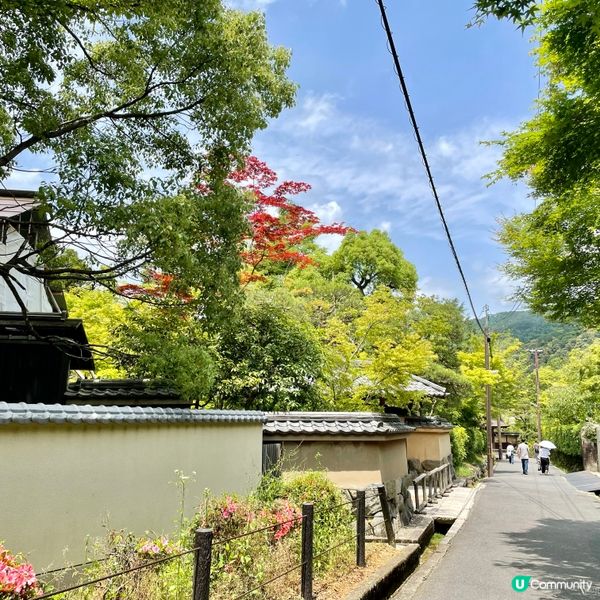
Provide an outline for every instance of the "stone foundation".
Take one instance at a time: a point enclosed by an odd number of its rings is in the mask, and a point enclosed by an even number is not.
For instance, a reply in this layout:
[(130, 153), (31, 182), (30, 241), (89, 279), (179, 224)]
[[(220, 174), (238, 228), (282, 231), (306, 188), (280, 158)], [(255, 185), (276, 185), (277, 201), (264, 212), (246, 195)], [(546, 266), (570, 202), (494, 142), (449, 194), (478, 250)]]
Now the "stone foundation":
[[(417, 459), (408, 459), (409, 474), (401, 478), (384, 482), (394, 529), (397, 534), (402, 527), (409, 525), (415, 511), (410, 491), (412, 486), (413, 479), (420, 474), (452, 461), (451, 455), (439, 461), (431, 461), (427, 460), (422, 462)], [(386, 532), (382, 509), (377, 488), (379, 484), (371, 484), (365, 488), (366, 496), (365, 502), (367, 523), (365, 535), (373, 537), (386, 537)], [(348, 500), (356, 501), (357, 489), (342, 489), (343, 493)]]
[[(409, 489), (412, 484), (412, 477), (408, 475), (401, 478), (386, 482), (385, 485), (394, 531), (398, 531), (400, 527), (408, 525), (414, 513), (414, 508)], [(366, 496), (366, 516), (367, 520), (366, 535), (374, 537), (386, 537), (386, 532), (382, 509), (376, 483), (365, 488)], [(346, 489), (342, 492), (349, 499), (355, 500), (358, 492), (353, 489)]]
[(598, 472), (600, 470), (599, 466), (600, 467), (598, 459), (598, 444), (585, 438), (582, 438), (582, 459), (584, 471), (585, 470)]

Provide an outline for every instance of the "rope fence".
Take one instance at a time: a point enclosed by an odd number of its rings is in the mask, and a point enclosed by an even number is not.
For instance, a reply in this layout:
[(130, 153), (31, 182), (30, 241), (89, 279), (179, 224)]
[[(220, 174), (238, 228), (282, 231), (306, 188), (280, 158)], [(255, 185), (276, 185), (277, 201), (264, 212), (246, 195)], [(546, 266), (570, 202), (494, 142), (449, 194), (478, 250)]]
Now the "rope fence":
[[(127, 568), (120, 571), (75, 584), (55, 591), (46, 592), (37, 596), (32, 600), (44, 600), (91, 586), (132, 573), (166, 563), (191, 554), (195, 554), (192, 600), (209, 600), (211, 574), (222, 572), (224, 566), (217, 570), (212, 569), (212, 549), (265, 531), (275, 530), (289, 523), (302, 522), (302, 561), (290, 568), (234, 598), (240, 600), (296, 570), (301, 570), (301, 596), (303, 600), (312, 599), (313, 561), (352, 541), (357, 540), (357, 566), (365, 566), (365, 491), (358, 491), (357, 502), (356, 534), (313, 556), (314, 505), (310, 503), (302, 504), (302, 515), (290, 519), (224, 539), (213, 540), (213, 533), (211, 529), (200, 528), (195, 531), (193, 548)], [(109, 560), (113, 555), (45, 571), (38, 576), (69, 570)], [(324, 509), (331, 510), (353, 504), (355, 500), (349, 500), (334, 506), (325, 506)]]

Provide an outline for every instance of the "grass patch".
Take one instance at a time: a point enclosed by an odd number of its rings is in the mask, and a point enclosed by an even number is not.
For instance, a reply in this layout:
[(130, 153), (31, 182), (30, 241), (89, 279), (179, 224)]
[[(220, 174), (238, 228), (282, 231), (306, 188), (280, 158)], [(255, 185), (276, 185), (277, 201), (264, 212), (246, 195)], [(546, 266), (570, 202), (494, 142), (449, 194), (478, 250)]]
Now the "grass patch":
[(475, 466), (467, 463), (463, 463), (456, 468), (455, 471), (457, 477), (470, 477), (474, 475), (477, 470)]
[(426, 562), (430, 556), (434, 553), (441, 542), (445, 536), (440, 533), (434, 533), (431, 538), (428, 544), (423, 551), (420, 558), (420, 563)]

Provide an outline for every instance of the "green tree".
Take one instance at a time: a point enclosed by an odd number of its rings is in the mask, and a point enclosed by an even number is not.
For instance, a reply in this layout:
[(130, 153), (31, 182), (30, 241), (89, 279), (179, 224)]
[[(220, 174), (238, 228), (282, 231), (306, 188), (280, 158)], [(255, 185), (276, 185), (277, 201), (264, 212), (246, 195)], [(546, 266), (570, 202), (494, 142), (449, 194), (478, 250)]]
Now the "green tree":
[(388, 288), (381, 287), (366, 298), (364, 310), (353, 320), (346, 322), (337, 317), (329, 320), (325, 327), (319, 329), (326, 359), (324, 389), (325, 398), (338, 409), (364, 410), (366, 406), (378, 408), (382, 399), (391, 405), (405, 405), (418, 399), (404, 391), (404, 386), (409, 380), (411, 373), (421, 373), (434, 358), (429, 343), (418, 335), (411, 327), (410, 302), (395, 296)]
[(175, 307), (155, 306), (131, 300), (125, 311), (125, 319), (122, 325), (116, 329), (115, 345), (120, 366), (126, 371), (127, 375), (172, 385), (190, 405), (201, 406), (211, 406), (211, 397), (209, 393), (214, 383), (217, 369), (217, 356), (214, 340), (203, 328), (203, 323), (195, 315), (193, 311)]
[(368, 232), (348, 233), (339, 248), (332, 255), (328, 268), (334, 273), (341, 273), (365, 295), (369, 294), (378, 286), (384, 286), (401, 292), (408, 297), (414, 296), (417, 280), (417, 274), (414, 265), (405, 259), (401, 250), (393, 244), (386, 232), (375, 230)]
[(543, 396), (544, 415), (553, 425), (579, 425), (588, 420), (600, 420), (600, 341), (596, 340), (585, 348), (578, 348), (571, 351), (566, 362), (557, 368), (547, 367), (540, 369), (540, 379), (543, 389)]
[(531, 374), (527, 371), (528, 358), (522, 350), (522, 345), (518, 340), (505, 336), (492, 336), (492, 355), (490, 363), (490, 370), (485, 369), (484, 348), (484, 342), (482, 336), (473, 336), (471, 350), (464, 352), (459, 352), (459, 358), (461, 362), (461, 372), (472, 385), (472, 399), (476, 406), (479, 417), (483, 418), (485, 403), (485, 385), (490, 384), (492, 392), (492, 409), (494, 417), (519, 415), (527, 419), (531, 413), (534, 394)]
[[(294, 86), (285, 76), (290, 52), (268, 44), (263, 15), (226, 9), (219, 0), (137, 0), (67, 2), (63, 0), (1, 0), (0, 37), (0, 180), (10, 175), (31, 154), (41, 155), (51, 173), (39, 191), (40, 209), (55, 235), (35, 250), (38, 261), (20, 251), (3, 266), (0, 274), (8, 284), (13, 270), (49, 280), (82, 280), (98, 282), (110, 288), (117, 277), (134, 277), (148, 264), (195, 288), (198, 312), (208, 317), (228, 308), (238, 286), (239, 242), (246, 227), (246, 201), (242, 193), (221, 184), (228, 170), (248, 151), (253, 134), (293, 102)], [(76, 246), (89, 266), (80, 270), (71, 264), (54, 267), (43, 263), (48, 249)], [(199, 177), (210, 184), (210, 193), (199, 193), (190, 182)]]
[(465, 349), (466, 343), (470, 336), (471, 329), (467, 323), (462, 305), (455, 299), (440, 299), (434, 296), (419, 296), (416, 301), (414, 328), (422, 337), (430, 342), (438, 363), (450, 369), (457, 369), (459, 365), (458, 352)]
[(229, 324), (220, 335), (217, 348), (219, 356), (218, 375), (212, 393), (215, 406), (222, 408), (269, 410), (308, 410), (320, 408), (320, 402), (316, 382), (321, 373), (322, 355), (317, 341), (310, 328), (293, 319), (283, 310), (273, 303), (263, 302), (254, 303), (248, 302), (233, 323)]
[(481, 25), (488, 17), (493, 16), (499, 19), (509, 19), (523, 29), (529, 25), (534, 24), (538, 9), (538, 0), (476, 0), (474, 7), (476, 11), (472, 24)]
[(124, 376), (124, 371), (119, 365), (113, 350), (113, 341), (116, 329), (124, 323), (125, 317), (125, 304), (108, 291), (92, 289), (78, 286), (64, 293), (70, 317), (82, 319), (89, 343), (95, 351), (95, 374), (101, 378), (118, 378)]
[(576, 319), (593, 327), (600, 322), (600, 265), (599, 240), (600, 212), (598, 206), (600, 191), (600, 48), (599, 40), (600, 14), (596, 0), (546, 0), (541, 3), (534, 19), (538, 32), (538, 63), (547, 83), (538, 104), (537, 114), (503, 139), (504, 155), (497, 175), (526, 180), (538, 202), (534, 211), (504, 221), (500, 237), (512, 260), (506, 270), (522, 283), (520, 293), (533, 310), (557, 320)]

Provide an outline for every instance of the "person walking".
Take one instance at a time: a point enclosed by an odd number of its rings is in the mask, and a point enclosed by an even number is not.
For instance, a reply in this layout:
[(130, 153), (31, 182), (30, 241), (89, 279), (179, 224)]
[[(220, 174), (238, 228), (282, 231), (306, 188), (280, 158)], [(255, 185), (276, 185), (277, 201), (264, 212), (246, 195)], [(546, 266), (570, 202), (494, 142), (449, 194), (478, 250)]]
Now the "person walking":
[(527, 444), (523, 439), (517, 447), (517, 455), (521, 461), (523, 474), (526, 475), (528, 474), (529, 454), (529, 449)]
[(540, 463), (541, 467), (541, 474), (549, 474), (549, 466), (550, 460), (549, 462), (550, 454), (551, 450), (547, 447), (541, 446), (539, 450)]
[(509, 443), (506, 449), (506, 452), (509, 463), (512, 464), (514, 463), (514, 452), (515, 450), (513, 445)]
[(540, 446), (538, 442), (536, 441), (533, 446), (535, 458), (538, 470), (539, 471), (541, 470), (540, 459)]

